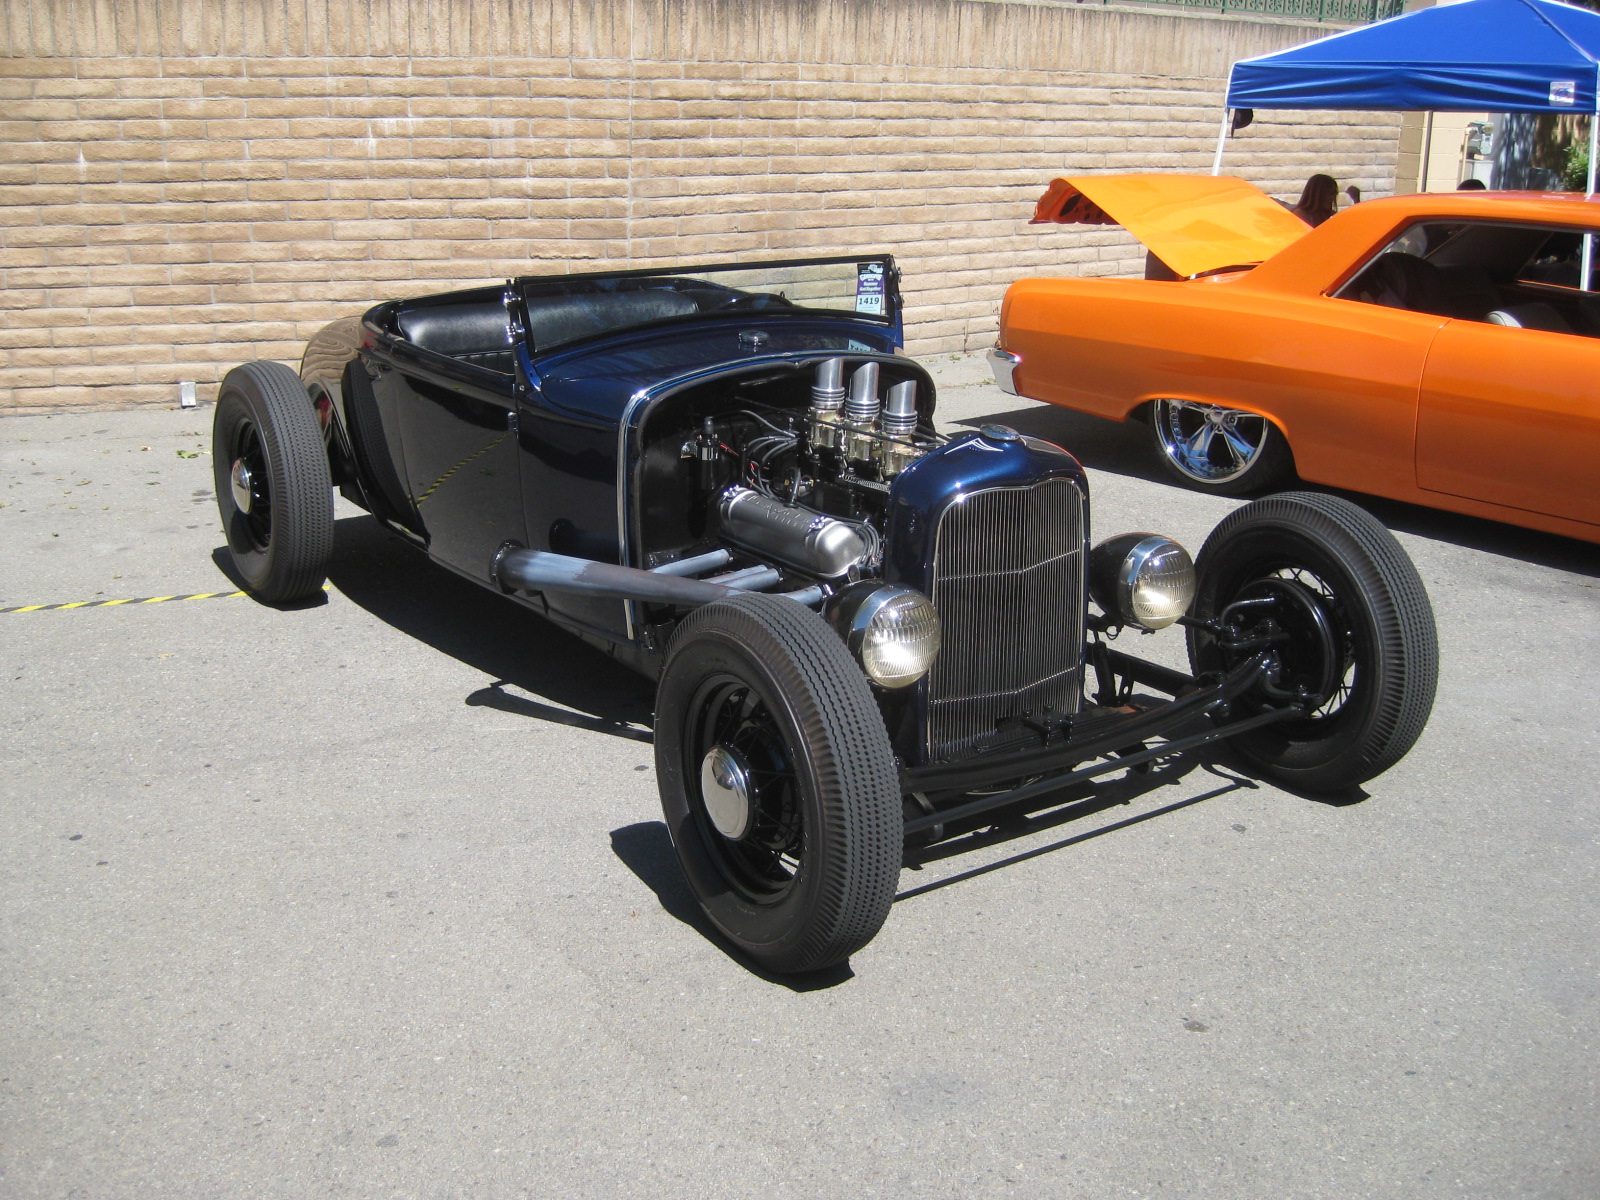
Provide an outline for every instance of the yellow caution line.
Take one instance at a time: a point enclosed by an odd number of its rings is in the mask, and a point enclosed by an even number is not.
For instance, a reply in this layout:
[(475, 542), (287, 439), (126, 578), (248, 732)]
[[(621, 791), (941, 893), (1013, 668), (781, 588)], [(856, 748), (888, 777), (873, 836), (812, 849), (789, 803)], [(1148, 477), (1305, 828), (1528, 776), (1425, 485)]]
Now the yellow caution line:
[(495, 439), (490, 443), (453, 466), (441, 476), (418, 497), (416, 502), (419, 506), (432, 497), (435, 492), (459, 470), (495, 448), (503, 442), (510, 436), (509, 432)]
[[(132, 604), (153, 604), (174, 601), (200, 600), (220, 598), (239, 598), (248, 595), (244, 590), (221, 592), (159, 596), (140, 598), (123, 598), (0, 608), (0, 614), (28, 612), (53, 611), (116, 606)], [(330, 586), (324, 585), (323, 590), (328, 591)]]

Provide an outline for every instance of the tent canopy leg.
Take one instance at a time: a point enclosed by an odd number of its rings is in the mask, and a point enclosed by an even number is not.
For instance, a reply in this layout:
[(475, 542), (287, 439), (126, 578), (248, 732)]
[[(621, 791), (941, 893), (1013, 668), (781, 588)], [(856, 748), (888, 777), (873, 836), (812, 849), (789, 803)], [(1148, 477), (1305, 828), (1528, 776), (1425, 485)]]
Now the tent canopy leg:
[[(1226, 141), (1229, 132), (1231, 111), (1225, 104), (1223, 108), (1223, 115), (1211, 173), (1214, 177), (1219, 175)], [(1591, 176), (1591, 191), (1592, 189), (1592, 174)]]

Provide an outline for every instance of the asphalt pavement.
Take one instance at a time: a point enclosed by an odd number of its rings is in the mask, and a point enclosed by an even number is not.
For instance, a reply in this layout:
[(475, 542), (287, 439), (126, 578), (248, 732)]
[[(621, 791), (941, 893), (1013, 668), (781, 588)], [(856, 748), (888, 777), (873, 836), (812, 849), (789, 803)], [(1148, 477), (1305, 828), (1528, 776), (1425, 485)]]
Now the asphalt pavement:
[[(1560, 538), (1368, 499), (1417, 562), (1437, 613), (1443, 663), (1433, 720), (1411, 755), (1360, 793), (1319, 802), (1255, 781), (1221, 751), (1105, 783), (1081, 802), (908, 867), (886, 928), (850, 965), (799, 985), (756, 973), (707, 934), (680, 879), (655, 797), (649, 687), (599, 654), (424, 560), (342, 503), (327, 601), (282, 612), (237, 596), (220, 568), (207, 410), (143, 409), (0, 419), (0, 607), (83, 605), (0, 613), (5, 689), (0, 740), (0, 1197), (296, 1197), (915, 1198), (1591, 1198), (1600, 1194), (1600, 810), (1595, 689), (1600, 676), (1600, 549)], [(1234, 503), (1159, 483), (1139, 432), (1003, 396), (975, 358), (938, 362), (947, 423), (1001, 421), (1065, 444), (1090, 468), (1096, 535), (1142, 528), (1176, 535), (1193, 549)], [(1181, 663), (1181, 638), (1169, 631), (1135, 648)]]

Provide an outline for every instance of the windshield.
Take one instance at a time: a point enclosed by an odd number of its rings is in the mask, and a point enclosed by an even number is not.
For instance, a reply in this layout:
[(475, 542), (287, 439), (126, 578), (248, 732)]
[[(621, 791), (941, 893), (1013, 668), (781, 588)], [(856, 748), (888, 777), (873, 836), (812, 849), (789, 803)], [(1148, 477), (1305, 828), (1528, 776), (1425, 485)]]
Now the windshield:
[(892, 257), (883, 256), (651, 270), (519, 280), (527, 311), (528, 333), (536, 350), (546, 350), (582, 338), (676, 319), (762, 312), (769, 315), (784, 311), (830, 314), (891, 326), (898, 325), (899, 297)]

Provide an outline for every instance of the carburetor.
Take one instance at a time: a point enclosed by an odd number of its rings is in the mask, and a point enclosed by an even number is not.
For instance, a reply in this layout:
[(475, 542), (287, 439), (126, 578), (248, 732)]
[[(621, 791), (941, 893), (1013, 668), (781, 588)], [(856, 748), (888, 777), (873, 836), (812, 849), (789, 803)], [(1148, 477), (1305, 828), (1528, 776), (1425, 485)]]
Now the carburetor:
[(808, 421), (808, 438), (814, 450), (835, 453), (850, 468), (875, 473), (885, 480), (892, 479), (930, 448), (916, 437), (918, 418), (916, 380), (906, 380), (889, 387), (886, 404), (879, 397), (880, 364), (869, 360), (852, 373), (847, 391), (843, 384), (844, 359), (832, 358), (819, 363), (812, 389)]

